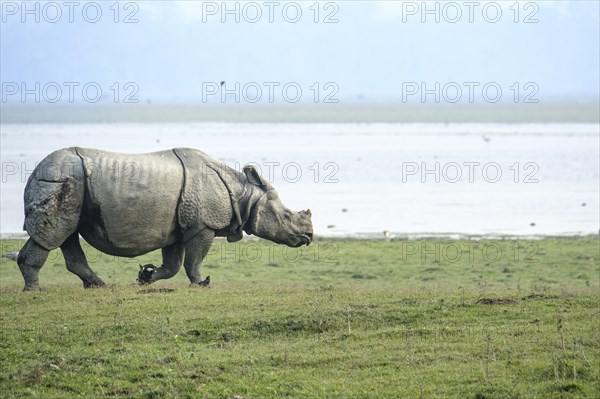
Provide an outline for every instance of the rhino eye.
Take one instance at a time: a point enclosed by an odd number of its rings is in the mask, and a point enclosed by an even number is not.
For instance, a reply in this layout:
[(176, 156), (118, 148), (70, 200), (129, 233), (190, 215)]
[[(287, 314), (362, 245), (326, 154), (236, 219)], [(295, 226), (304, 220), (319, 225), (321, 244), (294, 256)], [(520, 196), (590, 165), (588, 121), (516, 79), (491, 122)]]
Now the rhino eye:
[(291, 212), (288, 211), (284, 213), (284, 216), (286, 220), (290, 220), (291, 218)]

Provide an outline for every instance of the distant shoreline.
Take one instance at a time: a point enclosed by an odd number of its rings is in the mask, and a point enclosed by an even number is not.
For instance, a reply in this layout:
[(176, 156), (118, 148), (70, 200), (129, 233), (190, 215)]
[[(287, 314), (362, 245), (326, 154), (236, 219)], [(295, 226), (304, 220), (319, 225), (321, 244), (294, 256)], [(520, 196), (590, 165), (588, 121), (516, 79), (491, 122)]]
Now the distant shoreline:
[(191, 105), (177, 104), (130, 104), (120, 105), (104, 104), (70, 105), (66, 104), (26, 105), (2, 105), (0, 115), (0, 124), (43, 123), (119, 123), (124, 122), (145, 123), (200, 122), (313, 123), (420, 123), (555, 123), (559, 122), (584, 123), (600, 123), (600, 103), (593, 102), (552, 102), (533, 104), (500, 103), (496, 104), (442, 104), (366, 103), (312, 104), (195, 104)]

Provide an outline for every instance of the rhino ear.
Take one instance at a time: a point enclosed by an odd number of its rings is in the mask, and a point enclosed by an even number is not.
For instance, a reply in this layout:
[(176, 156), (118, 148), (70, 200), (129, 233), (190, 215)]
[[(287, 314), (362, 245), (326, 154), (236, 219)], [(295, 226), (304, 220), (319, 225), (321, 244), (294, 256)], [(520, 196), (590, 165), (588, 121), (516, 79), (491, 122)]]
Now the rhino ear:
[(252, 165), (247, 165), (243, 167), (243, 171), (248, 181), (252, 184), (263, 188), (267, 190), (271, 189), (269, 182), (260, 175)]

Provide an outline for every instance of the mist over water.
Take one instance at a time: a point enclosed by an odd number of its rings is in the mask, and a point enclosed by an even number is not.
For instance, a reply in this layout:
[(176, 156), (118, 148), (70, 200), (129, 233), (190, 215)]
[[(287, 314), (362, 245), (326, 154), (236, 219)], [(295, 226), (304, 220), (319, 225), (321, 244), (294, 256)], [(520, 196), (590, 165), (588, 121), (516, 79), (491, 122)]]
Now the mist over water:
[[(2, 128), (2, 184), (0, 233), (4, 235), (21, 232), (23, 221), (23, 192), (26, 181), (37, 163), (53, 150), (73, 146), (89, 147), (118, 152), (143, 153), (178, 147), (190, 147), (202, 150), (217, 160), (238, 170), (252, 162), (275, 187), (286, 205), (295, 210), (311, 208), (315, 234), (335, 236), (370, 235), (376, 237), (384, 234), (421, 235), (433, 234), (532, 235), (597, 234), (599, 226), (599, 134), (597, 124), (338, 124), (216, 123), (156, 123), (149, 124), (4, 124)], [(132, 176), (115, 176), (122, 179), (135, 178), (136, 169), (131, 167)]]

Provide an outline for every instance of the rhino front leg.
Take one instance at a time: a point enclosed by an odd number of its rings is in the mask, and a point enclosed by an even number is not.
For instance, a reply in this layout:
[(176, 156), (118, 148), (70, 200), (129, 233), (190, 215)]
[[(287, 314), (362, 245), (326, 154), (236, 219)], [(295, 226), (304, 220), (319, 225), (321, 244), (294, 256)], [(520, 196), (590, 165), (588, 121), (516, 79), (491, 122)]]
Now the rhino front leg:
[(24, 279), (25, 284), (24, 291), (33, 290), (39, 290), (39, 282), (38, 277), (39, 271), (44, 264), (48, 256), (49, 251), (38, 244), (34, 240), (30, 238), (19, 252), (17, 260), (18, 266)]
[(96, 275), (94, 271), (90, 268), (80, 244), (79, 237), (79, 233), (75, 232), (70, 236), (67, 239), (60, 247), (64, 257), (67, 268), (69, 271), (75, 274), (82, 280), (84, 288), (89, 288), (104, 287), (105, 283)]
[(186, 273), (192, 285), (208, 285), (207, 283), (203, 284), (200, 275), (200, 265), (207, 254), (211, 246), (215, 236), (215, 232), (209, 229), (204, 229), (197, 234), (185, 243), (185, 258), (184, 265)]

